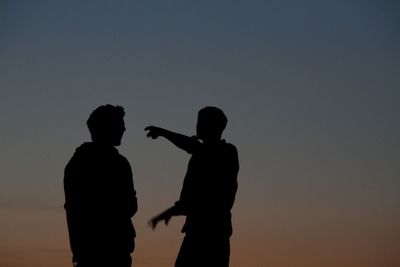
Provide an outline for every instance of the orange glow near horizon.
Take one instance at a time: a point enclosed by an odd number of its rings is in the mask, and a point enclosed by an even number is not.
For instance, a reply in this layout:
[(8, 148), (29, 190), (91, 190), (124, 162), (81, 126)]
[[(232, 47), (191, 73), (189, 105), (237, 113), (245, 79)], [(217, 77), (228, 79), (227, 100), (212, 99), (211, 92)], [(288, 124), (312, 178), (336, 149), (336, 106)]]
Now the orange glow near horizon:
[[(283, 267), (335, 267), (339, 266), (354, 267), (396, 266), (400, 263), (397, 254), (400, 243), (398, 237), (391, 234), (399, 230), (398, 226), (383, 218), (375, 220), (354, 216), (351, 218), (339, 218), (335, 221), (327, 219), (315, 223), (315, 219), (295, 220), (282, 224), (262, 218), (258, 221), (247, 221), (246, 218), (235, 219), (236, 230), (231, 240), (231, 267), (251, 266), (258, 267), (276, 266)], [(0, 244), (0, 266), (9, 267), (50, 267), (54, 266), (67, 267), (71, 266), (71, 258), (64, 215), (62, 211), (6, 211), (2, 210), (2, 240)], [(161, 224), (156, 231), (152, 231), (146, 224), (142, 217), (140, 222), (136, 223), (138, 234), (136, 241), (136, 249), (133, 255), (134, 266), (145, 267), (152, 267), (173, 266), (183, 235), (179, 231), (184, 218), (176, 218), (167, 228)], [(252, 223), (263, 223), (263, 225), (252, 225)]]

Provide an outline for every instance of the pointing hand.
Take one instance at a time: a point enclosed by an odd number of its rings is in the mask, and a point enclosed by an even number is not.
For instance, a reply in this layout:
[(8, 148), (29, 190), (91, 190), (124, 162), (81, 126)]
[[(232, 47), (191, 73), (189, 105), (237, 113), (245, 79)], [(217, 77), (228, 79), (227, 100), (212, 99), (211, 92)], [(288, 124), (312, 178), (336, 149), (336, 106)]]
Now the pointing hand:
[(149, 137), (153, 139), (155, 139), (159, 137), (162, 133), (162, 130), (164, 129), (154, 126), (149, 126), (144, 129), (144, 130), (149, 132), (147, 132), (147, 137)]
[(171, 218), (171, 215), (167, 212), (165, 212), (157, 216), (152, 218), (148, 223), (150, 227), (152, 227), (153, 231), (155, 229), (158, 223), (159, 222), (164, 220), (165, 225), (169, 225), (168, 224)]

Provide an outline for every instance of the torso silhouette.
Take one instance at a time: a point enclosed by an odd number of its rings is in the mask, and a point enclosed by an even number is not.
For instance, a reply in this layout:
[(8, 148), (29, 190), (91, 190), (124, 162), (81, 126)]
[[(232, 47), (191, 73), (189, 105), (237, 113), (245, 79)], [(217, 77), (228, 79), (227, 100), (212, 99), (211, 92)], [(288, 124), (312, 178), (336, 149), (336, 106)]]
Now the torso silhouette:
[(233, 205), (237, 188), (237, 176), (239, 167), (237, 151), (234, 145), (225, 142), (225, 140), (221, 140), (215, 144), (204, 144), (198, 143), (193, 151), (187, 151), (193, 155), (189, 162), (180, 198), (176, 204), (183, 212), (186, 216), (186, 221), (182, 231), (188, 234), (210, 234), (229, 237), (232, 233), (231, 216), (231, 209)]
[(118, 254), (131, 253), (134, 248), (135, 231), (130, 218), (137, 212), (137, 201), (133, 184), (131, 167), (126, 158), (119, 154), (118, 150), (111, 146), (103, 146), (89, 141), (78, 147), (74, 155), (65, 168), (64, 186), (65, 192), (65, 204), (71, 247), (74, 257), (86, 255), (106, 253), (111, 254)]

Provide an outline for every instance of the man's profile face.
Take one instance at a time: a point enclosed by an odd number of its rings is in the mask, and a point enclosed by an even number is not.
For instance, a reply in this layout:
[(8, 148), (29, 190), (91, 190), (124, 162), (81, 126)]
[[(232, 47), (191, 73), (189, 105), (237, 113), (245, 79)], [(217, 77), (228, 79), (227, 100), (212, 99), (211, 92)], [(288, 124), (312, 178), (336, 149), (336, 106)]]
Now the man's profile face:
[(126, 129), (125, 126), (125, 124), (123, 118), (120, 119), (115, 121), (115, 125), (113, 125), (110, 129), (110, 139), (111, 143), (113, 146), (117, 146), (121, 145), (121, 141), (124, 133)]
[(198, 138), (206, 142), (209, 141), (214, 140), (219, 138), (219, 137), (216, 131), (213, 126), (210, 122), (210, 120), (207, 116), (201, 115), (197, 117), (199, 118), (198, 119), (196, 127), (196, 134)]
[(92, 132), (92, 138), (94, 142), (96, 142), (108, 145), (114, 146), (118, 146), (121, 144), (121, 140), (123, 135), (125, 131), (126, 130), (125, 125), (123, 118), (119, 118), (108, 122), (107, 124), (103, 124), (101, 128), (96, 129), (96, 131)]

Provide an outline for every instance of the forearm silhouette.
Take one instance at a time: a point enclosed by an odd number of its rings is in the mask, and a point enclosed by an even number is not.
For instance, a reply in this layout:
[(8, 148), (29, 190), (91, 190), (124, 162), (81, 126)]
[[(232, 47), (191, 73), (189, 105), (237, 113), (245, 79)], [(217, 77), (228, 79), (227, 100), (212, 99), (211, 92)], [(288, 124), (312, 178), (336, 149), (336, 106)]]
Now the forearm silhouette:
[(170, 131), (159, 127), (153, 126), (149, 126), (145, 128), (145, 131), (148, 131), (147, 136), (153, 139), (156, 139), (161, 136), (165, 138), (179, 148), (191, 154), (198, 148), (199, 143), (198, 139), (194, 136), (195, 137), (190, 137), (182, 134)]

